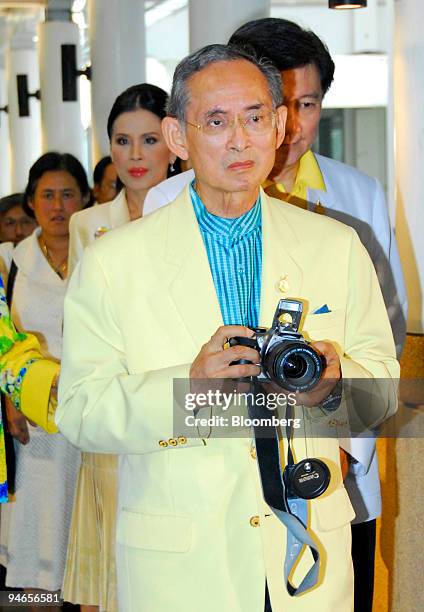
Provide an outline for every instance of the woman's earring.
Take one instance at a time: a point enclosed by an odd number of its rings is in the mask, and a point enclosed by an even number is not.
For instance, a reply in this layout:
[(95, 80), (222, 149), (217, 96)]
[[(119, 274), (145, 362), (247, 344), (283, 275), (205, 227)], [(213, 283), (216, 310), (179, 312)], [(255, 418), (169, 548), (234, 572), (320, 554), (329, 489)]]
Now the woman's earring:
[(169, 168), (170, 173), (174, 173), (175, 171), (174, 162), (171, 162)]

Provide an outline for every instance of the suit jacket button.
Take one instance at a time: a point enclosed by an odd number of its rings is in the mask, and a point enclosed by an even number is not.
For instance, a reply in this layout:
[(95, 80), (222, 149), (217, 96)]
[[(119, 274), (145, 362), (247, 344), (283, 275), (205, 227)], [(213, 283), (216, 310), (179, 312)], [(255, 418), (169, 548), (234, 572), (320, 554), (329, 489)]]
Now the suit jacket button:
[(250, 455), (252, 459), (256, 459), (257, 458), (257, 454), (256, 449), (253, 445), (250, 449)]
[(176, 439), (174, 438), (172, 438), (168, 440), (169, 445), (174, 446), (176, 446), (178, 443)]
[(179, 436), (181, 437), (178, 437), (178, 443), (182, 445), (186, 444), (187, 442), (187, 438), (183, 436)]
[(159, 442), (159, 446), (163, 447), (164, 448), (168, 446), (168, 442), (165, 440), (160, 440)]
[(252, 516), (249, 521), (251, 526), (254, 527), (258, 527), (260, 524), (260, 520), (259, 516)]

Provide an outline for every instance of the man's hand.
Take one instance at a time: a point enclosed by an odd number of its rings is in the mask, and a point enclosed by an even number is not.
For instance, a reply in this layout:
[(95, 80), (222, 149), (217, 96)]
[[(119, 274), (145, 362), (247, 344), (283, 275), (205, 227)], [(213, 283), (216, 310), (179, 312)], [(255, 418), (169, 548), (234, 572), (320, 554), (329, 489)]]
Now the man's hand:
[(13, 406), (13, 405), (9, 397), (5, 397), (5, 402), (8, 427), (10, 434), (22, 444), (25, 445), (29, 442), (30, 438), (28, 428), (27, 420), (25, 416)]
[(305, 406), (310, 407), (319, 405), (331, 392), (341, 377), (341, 367), (339, 357), (334, 347), (330, 342), (319, 341), (311, 344), (314, 349), (325, 358), (326, 365), (320, 380), (316, 386), (311, 391), (297, 394), (297, 403)]
[[(250, 329), (243, 326), (232, 325), (220, 327), (211, 338), (201, 349), (194, 361), (190, 369), (190, 378), (198, 379), (221, 378), (240, 378), (259, 375), (261, 368), (257, 365), (253, 365), (259, 363), (260, 359), (259, 353), (252, 348), (239, 345), (224, 349), (224, 345), (232, 338), (236, 336), (241, 336), (249, 338), (253, 336), (254, 332)], [(253, 362), (250, 364), (230, 365), (230, 363), (241, 359)]]

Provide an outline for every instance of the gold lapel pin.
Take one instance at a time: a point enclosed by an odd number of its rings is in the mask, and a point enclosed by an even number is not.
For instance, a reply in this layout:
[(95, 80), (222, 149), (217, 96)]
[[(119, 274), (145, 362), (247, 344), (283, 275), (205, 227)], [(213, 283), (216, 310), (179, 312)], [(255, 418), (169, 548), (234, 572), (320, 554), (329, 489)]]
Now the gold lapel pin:
[(109, 231), (109, 228), (105, 226), (99, 226), (94, 233), (94, 237), (97, 238), (98, 238), (102, 236)]
[(289, 274), (285, 273), (280, 278), (277, 285), (278, 290), (282, 293), (288, 293), (288, 292), (290, 288), (288, 279), (288, 275)]

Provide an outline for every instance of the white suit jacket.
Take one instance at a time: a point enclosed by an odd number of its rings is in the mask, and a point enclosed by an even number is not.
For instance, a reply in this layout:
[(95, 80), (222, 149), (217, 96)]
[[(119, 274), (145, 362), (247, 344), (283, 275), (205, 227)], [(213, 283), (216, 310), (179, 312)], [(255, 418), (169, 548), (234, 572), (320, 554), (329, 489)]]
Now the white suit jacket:
[[(374, 264), (389, 316), (395, 340), (397, 355), (400, 356), (406, 333), (407, 307), (407, 298), (402, 269), (395, 236), (391, 228), (385, 197), (379, 182), (352, 167), (337, 161), (315, 154), (327, 191), (308, 189), (309, 208), (313, 211), (318, 201), (324, 206), (326, 215), (334, 218), (354, 228), (368, 252)], [(376, 450), (373, 436), (369, 431), (365, 437), (341, 440), (341, 445), (354, 459), (357, 463), (352, 464), (345, 482), (356, 516), (353, 522), (358, 523), (377, 518), (381, 513), (381, 497)], [(150, 190), (146, 198), (145, 205), (149, 210), (154, 210), (173, 200), (194, 177), (194, 171), (190, 170), (164, 181)]]
[[(65, 304), (64, 352), (60, 382), (60, 404), (55, 415), (60, 429), (76, 446), (89, 451), (120, 454), (117, 548), (118, 588), (121, 609), (127, 612), (148, 612), (170, 608), (177, 612), (257, 612), (263, 608), (266, 575), (274, 612), (291, 611), (351, 612), (353, 588), (350, 554), (350, 524), (353, 514), (341, 477), (337, 438), (308, 438), (309, 454), (324, 458), (332, 472), (331, 488), (324, 496), (310, 502), (310, 527), (326, 552), (318, 587), (294, 600), (287, 595), (282, 578), (286, 531), (263, 501), (256, 462), (250, 453), (250, 439), (181, 439), (173, 428), (173, 378), (187, 378), (192, 361), (222, 321), (207, 257), (187, 188), (169, 207), (115, 230), (87, 248), (71, 279)], [(344, 377), (396, 378), (399, 371), (390, 327), (372, 263), (354, 231), (349, 227), (262, 195), (263, 261), (260, 325), (270, 325), (280, 294), (277, 281), (284, 275), (291, 296), (301, 296), (307, 308), (303, 330), (313, 339), (332, 339), (340, 352)], [(394, 412), (397, 403), (392, 389), (370, 405), (368, 416), (374, 424)], [(326, 302), (332, 311), (315, 316), (312, 312)], [(295, 450), (299, 459), (306, 453), (302, 439)], [(297, 569), (304, 570), (305, 557)]]

